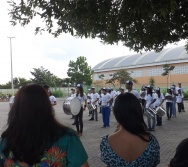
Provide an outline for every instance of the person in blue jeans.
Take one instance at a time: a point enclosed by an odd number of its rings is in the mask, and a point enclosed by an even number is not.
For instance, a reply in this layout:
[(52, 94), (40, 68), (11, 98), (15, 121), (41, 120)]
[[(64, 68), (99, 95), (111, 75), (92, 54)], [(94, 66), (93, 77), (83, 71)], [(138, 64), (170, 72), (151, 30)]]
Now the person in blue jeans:
[(103, 93), (101, 96), (101, 104), (102, 112), (103, 124), (102, 128), (109, 127), (110, 125), (109, 126), (110, 118), (110, 108), (109, 104), (111, 99), (111, 97), (109, 93), (108, 94), (106, 88), (104, 88), (102, 89)]
[(172, 115), (172, 107), (173, 103), (172, 102), (173, 98), (172, 97), (172, 93), (171, 88), (168, 88), (167, 91), (166, 95), (165, 93), (166, 105), (167, 119), (167, 120), (171, 120), (170, 119)]

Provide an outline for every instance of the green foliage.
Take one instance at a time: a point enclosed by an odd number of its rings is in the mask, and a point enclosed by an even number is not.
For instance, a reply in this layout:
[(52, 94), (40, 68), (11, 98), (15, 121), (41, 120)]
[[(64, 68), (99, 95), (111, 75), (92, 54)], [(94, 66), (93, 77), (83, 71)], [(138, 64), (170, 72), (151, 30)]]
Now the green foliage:
[(153, 77), (150, 77), (149, 82), (152, 87), (156, 86), (155, 85), (155, 81)]
[(61, 79), (54, 75), (48, 70), (44, 68), (42, 66), (39, 68), (33, 68), (34, 71), (33, 72), (29, 72), (32, 74), (34, 78), (31, 78), (31, 81), (34, 83), (39, 84), (41, 85), (46, 84), (51, 87), (62, 86), (62, 79)]
[(111, 84), (114, 85), (116, 81), (120, 83), (120, 85), (122, 84), (126, 84), (124, 83), (128, 80), (131, 80), (135, 83), (139, 82), (138, 81), (134, 79), (129, 75), (132, 74), (128, 72), (124, 69), (122, 69), (113, 74), (111, 74), (112, 78), (106, 81), (107, 84)]
[(174, 70), (175, 66), (171, 66), (170, 64), (164, 64), (163, 66), (163, 70), (164, 72), (160, 75), (168, 77), (167, 78), (167, 88), (168, 86), (168, 80), (170, 72)]
[(52, 91), (52, 94), (56, 97), (63, 97), (64, 95), (64, 94), (59, 88), (59, 91), (56, 87), (55, 90)]
[(99, 74), (98, 77), (100, 79), (104, 79), (105, 75), (103, 74)]
[[(24, 78), (18, 77), (17, 77), (13, 78), (14, 89), (15, 88), (17, 88), (18, 90), (19, 87), (29, 83), (31, 83), (31, 81)], [(0, 85), (0, 88), (3, 89), (11, 89), (11, 81), (10, 81), (5, 84)]]
[(13, 26), (18, 23), (22, 26), (28, 25), (35, 16), (39, 16), (45, 23), (45, 27), (40, 27), (40, 25), (35, 29), (36, 33), (44, 31), (48, 32), (56, 37), (62, 33), (69, 33), (74, 36), (90, 38), (100, 38), (104, 43), (113, 44), (122, 41), (124, 45), (136, 51), (146, 50), (153, 50), (158, 51), (162, 50), (164, 46), (170, 43), (178, 42), (182, 39), (187, 39), (187, 22), (188, 18), (187, 11), (188, 1), (184, 0), (161, 0), (153, 1), (143, 0), (139, 1), (133, 0), (130, 1), (126, 0), (52, 0), (47, 1), (45, 0), (31, 0), (27, 1), (19, 0), (15, 1), (11, 0), (7, 3), (11, 4), (9, 14), (11, 19), (10, 21)]
[(184, 98), (188, 99), (188, 91), (185, 91), (184, 96)]
[(163, 69), (164, 73), (163, 71), (162, 76), (168, 76), (170, 72), (174, 70), (175, 66), (172, 66), (168, 64), (165, 64), (163, 65)]
[(75, 84), (79, 83), (83, 84), (83, 83), (87, 85), (91, 85), (92, 81), (92, 73), (91, 68), (86, 61), (87, 61), (86, 58), (87, 57), (81, 56), (80, 57), (79, 56), (75, 62), (74, 61), (70, 61), (69, 64), (69, 68), (67, 74), (70, 78), (71, 79), (71, 83), (75, 83)]

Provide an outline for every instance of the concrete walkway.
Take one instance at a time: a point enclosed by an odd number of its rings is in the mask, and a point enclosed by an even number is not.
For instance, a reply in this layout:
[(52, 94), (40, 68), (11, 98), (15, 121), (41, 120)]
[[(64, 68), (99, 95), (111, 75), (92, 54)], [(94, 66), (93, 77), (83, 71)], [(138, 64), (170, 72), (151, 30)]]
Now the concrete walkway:
[[(160, 144), (161, 150), (161, 161), (160, 165), (157, 166), (162, 167), (167, 167), (167, 165), (172, 157), (174, 156), (175, 150), (180, 141), (188, 137), (188, 112), (187, 112), (180, 113), (182, 114), (177, 113), (177, 118), (172, 118), (169, 122), (166, 118), (166, 114), (163, 118), (163, 126), (159, 127), (156, 127), (156, 131), (152, 132), (156, 137), (158, 140)], [(100, 141), (102, 136), (112, 133), (115, 129), (116, 125), (116, 122), (114, 117), (112, 113), (111, 115), (111, 119), (110, 128), (99, 128), (103, 125), (102, 124), (101, 114), (99, 114), (99, 121), (88, 121), (89, 119), (88, 115), (88, 111), (85, 111), (83, 117), (84, 121), (84, 125), (83, 136), (80, 138), (88, 154), (90, 167), (105, 167), (105, 165), (99, 160), (98, 155), (100, 152), (99, 147)], [(73, 121), (69, 115), (64, 114), (63, 110), (62, 109), (63, 99), (59, 98), (61, 99), (57, 99), (57, 104), (55, 107), (56, 117), (59, 121), (65, 125), (74, 129), (76, 129), (75, 126), (71, 125)], [(0, 102), (0, 134), (1, 134), (7, 121), (7, 117), (9, 109), (9, 105), (8, 102)], [(185, 101), (185, 109), (188, 111), (188, 101)]]

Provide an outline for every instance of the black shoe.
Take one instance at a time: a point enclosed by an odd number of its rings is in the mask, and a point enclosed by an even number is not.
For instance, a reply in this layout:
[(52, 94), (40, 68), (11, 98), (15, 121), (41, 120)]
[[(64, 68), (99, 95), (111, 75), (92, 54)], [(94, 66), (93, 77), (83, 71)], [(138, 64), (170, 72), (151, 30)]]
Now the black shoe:
[(156, 124), (156, 126), (160, 126), (160, 124)]
[(90, 120), (89, 118), (89, 121), (93, 121), (94, 119), (95, 118), (91, 118)]
[(94, 120), (97, 121), (98, 121), (98, 119)]
[(75, 121), (72, 125), (76, 125)]

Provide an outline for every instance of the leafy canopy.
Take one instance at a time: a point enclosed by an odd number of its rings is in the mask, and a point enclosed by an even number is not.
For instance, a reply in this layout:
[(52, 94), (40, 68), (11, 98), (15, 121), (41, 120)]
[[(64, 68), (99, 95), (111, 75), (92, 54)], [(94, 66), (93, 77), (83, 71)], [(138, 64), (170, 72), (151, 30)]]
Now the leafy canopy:
[(128, 72), (124, 69), (122, 69), (120, 70), (115, 73), (110, 75), (111, 76), (113, 77), (105, 82), (108, 84), (113, 84), (113, 85), (117, 82), (121, 83), (119, 84), (121, 85), (122, 84), (126, 84), (124, 83), (128, 80), (131, 80), (135, 83), (139, 82), (135, 79), (133, 79), (130, 75), (132, 74)]
[(163, 67), (163, 69), (164, 73), (163, 71), (162, 76), (167, 76), (168, 77), (170, 72), (174, 70), (175, 66), (172, 66), (168, 64), (164, 64)]
[[(90, 38), (100, 38), (104, 43), (113, 44), (122, 41), (124, 45), (135, 51), (148, 50), (153, 50), (158, 51), (162, 50), (164, 46), (170, 43), (178, 42), (182, 39), (187, 39), (188, 33), (188, 22), (187, 24), (188, 16), (188, 0), (140, 0), (138, 3), (138, 0), (18, 0), (15, 2), (11, 0), (7, 2), (11, 5), (9, 14), (11, 18), (12, 25), (19, 23), (23, 26), (30, 23), (30, 22), (35, 16), (39, 16), (45, 23), (45, 27), (36, 26), (36, 33), (43, 31), (47, 31), (56, 37), (60, 35), (62, 32), (69, 33), (74, 36)], [(186, 46), (188, 49), (188, 44)]]
[(34, 78), (31, 78), (31, 81), (34, 83), (44, 85), (42, 84), (46, 84), (51, 87), (62, 86), (62, 79), (59, 78), (53, 74), (47, 69), (45, 69), (45, 68), (41, 66), (40, 68), (33, 68), (34, 71), (29, 72), (33, 75)]
[(87, 57), (81, 56), (80, 57), (79, 56), (75, 62), (74, 61), (70, 61), (69, 64), (69, 68), (67, 73), (68, 77), (72, 78), (71, 79), (71, 82), (76, 84), (80, 83), (81, 84), (91, 85), (92, 81), (92, 73), (91, 68), (86, 61), (87, 61), (86, 58)]

